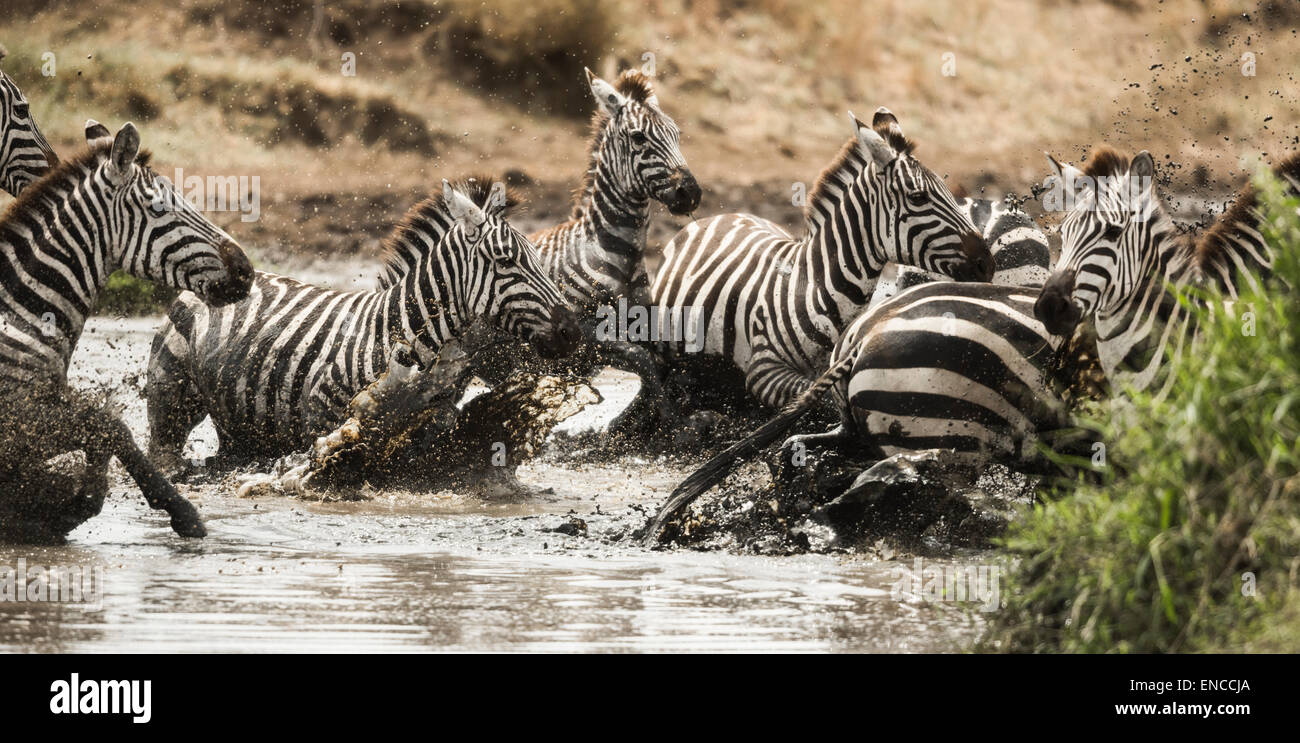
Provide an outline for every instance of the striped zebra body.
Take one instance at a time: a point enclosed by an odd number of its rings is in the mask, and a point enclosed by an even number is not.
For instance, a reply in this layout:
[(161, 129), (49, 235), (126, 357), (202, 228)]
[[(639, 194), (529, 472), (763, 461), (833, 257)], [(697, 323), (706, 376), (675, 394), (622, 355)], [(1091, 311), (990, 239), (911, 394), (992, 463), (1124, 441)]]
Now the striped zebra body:
[(245, 301), (215, 310), (184, 294), (173, 305), (153, 344), (147, 392), (152, 439), (151, 457), (168, 467), (179, 466), (182, 446), (193, 427), (210, 414), (219, 433), (222, 456), (275, 456), (298, 450), (341, 421), (351, 398), (382, 375), (396, 342), (409, 343), (418, 363), (428, 366), (442, 346), (479, 318), (553, 356), (570, 352), (578, 334), (556, 286), (542, 272), (534, 247), (504, 220), (511, 198), (498, 200), (489, 180), (477, 179), (455, 188), (445, 182), (443, 198), (415, 205), (388, 240), (392, 260), (419, 253), (422, 257), (396, 284), (371, 292), (333, 291), (260, 271)]
[(841, 428), (835, 435), (864, 441), (873, 455), (881, 458), (908, 451), (944, 449), (975, 460), (994, 458), (1016, 461), (1033, 456), (1038, 433), (1066, 426), (1063, 405), (1050, 394), (1057, 352), (1065, 339), (1050, 334), (1032, 312), (1039, 290), (1029, 287), (932, 282), (905, 290), (865, 313), (850, 326), (830, 356), (829, 367), (841, 369), (842, 375), (830, 389), (841, 416)]
[[(911, 148), (892, 113), (880, 108), (870, 128), (854, 119), (856, 133), (807, 198), (808, 235), (797, 239), (770, 221), (746, 214), (722, 215), (690, 224), (666, 247), (664, 264), (654, 282), (651, 301), (663, 316), (687, 318), (685, 331), (698, 328), (700, 338), (672, 338), (662, 345), (671, 365), (687, 367), (708, 363), (708, 357), (727, 359), (744, 377), (744, 391), (766, 406), (779, 406), (803, 392), (825, 367), (827, 357), (847, 325), (867, 305), (883, 268), (890, 261), (921, 267), (960, 279), (988, 280), (993, 267), (989, 250), (944, 184), (911, 156)], [(693, 359), (687, 341), (700, 353)]]
[[(1050, 274), (1050, 245), (1047, 236), (1027, 213), (1002, 201), (960, 198), (957, 203), (987, 243), (993, 256), (994, 271), (991, 283), (1003, 286), (1020, 286), (1041, 288)], [(931, 281), (945, 280), (946, 277), (909, 266), (897, 266), (894, 276), (881, 279), (871, 301), (873, 306), (901, 291)]]
[[(0, 188), (17, 197), (25, 187), (42, 176), (58, 163), (58, 159), (31, 116), (29, 103), (18, 87), (8, 75), (0, 70)], [(5, 49), (0, 46), (0, 61), (5, 57)]]
[[(584, 339), (577, 353), (558, 361), (539, 359), (489, 327), (467, 335), (466, 344), (474, 351), (473, 370), (492, 386), (503, 382), (510, 372), (523, 366), (535, 369), (586, 372), (607, 365), (634, 372), (642, 379), (643, 393), (637, 399), (664, 399), (657, 391), (658, 369), (647, 349), (616, 339), (597, 337), (597, 314), (624, 299), (643, 306), (648, 304), (648, 282), (645, 275), (644, 256), (651, 200), (659, 201), (675, 214), (688, 214), (697, 207), (702, 193), (679, 148), (680, 132), (674, 121), (662, 110), (648, 78), (635, 71), (625, 71), (612, 86), (588, 72), (588, 82), (598, 107), (593, 116), (587, 171), (568, 222), (531, 234), (546, 272), (556, 283), (578, 318)], [(380, 278), (380, 287), (399, 281), (414, 261), (399, 254)]]
[[(203, 536), (204, 529), (196, 511), (143, 456), (123, 422), (103, 409), (82, 405), (66, 386), (67, 368), (86, 321), (111, 271), (121, 268), (134, 275), (193, 292), (212, 305), (227, 304), (246, 296), (252, 276), (251, 266), (236, 242), (191, 207), (170, 184), (157, 178), (148, 165), (149, 155), (140, 151), (139, 133), (128, 123), (115, 136), (93, 120), (85, 128), (90, 149), (63, 163), (26, 188), (0, 219), (0, 409), (8, 417), (37, 399), (42, 407), (39, 429), (17, 434), (32, 421), (6, 420), (7, 436), (24, 438), (7, 446), (27, 447), (37, 462), (71, 451), (84, 451), (87, 463), (82, 489), (59, 507), (22, 493), (21, 486), (0, 496), (0, 535), (19, 523), (21, 531), (57, 537), (99, 512), (105, 492), (104, 475), (110, 457), (117, 457), (140, 487), (149, 505), (170, 512), (174, 529), (185, 536)], [(22, 482), (31, 472), (6, 472), (15, 462), (2, 462), (0, 472)], [(46, 473), (34, 479), (51, 484)]]
[[(933, 283), (906, 290), (875, 307), (852, 325), (835, 349), (827, 372), (772, 420), (692, 473), (676, 490), (648, 526), (646, 538), (652, 542), (681, 509), (724, 477), (734, 462), (774, 442), (828, 391), (834, 395), (842, 423), (827, 433), (792, 437), (784, 446), (833, 445), (857, 455), (878, 457), (923, 449), (944, 449), (975, 463), (997, 458), (1013, 465), (1031, 465), (1037, 440), (1071, 423), (1066, 406), (1054, 392), (1052, 358), (1083, 319), (1092, 318), (1096, 324), (1100, 362), (1113, 385), (1168, 392), (1167, 358), (1183, 355), (1196, 334), (1194, 317), (1174, 296), (1168, 287), (1207, 286), (1235, 299), (1240, 281), (1254, 282), (1269, 274), (1274, 256), (1259, 232), (1254, 192), (1248, 187), (1206, 233), (1195, 239), (1178, 234), (1154, 190), (1154, 162), (1145, 151), (1131, 161), (1104, 147), (1094, 154), (1083, 170), (1051, 161), (1063, 194), (1079, 194), (1062, 223), (1062, 254), (1057, 266), (1036, 299), (1025, 288)], [(1293, 194), (1300, 195), (1300, 154), (1275, 168)]]

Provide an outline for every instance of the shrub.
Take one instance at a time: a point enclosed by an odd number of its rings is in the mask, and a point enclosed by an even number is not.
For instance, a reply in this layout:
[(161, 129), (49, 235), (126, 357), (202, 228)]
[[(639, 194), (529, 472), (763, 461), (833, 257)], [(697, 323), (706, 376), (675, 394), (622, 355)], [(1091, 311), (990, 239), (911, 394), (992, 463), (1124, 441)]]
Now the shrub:
[(1171, 391), (1164, 400), (1137, 393), (1110, 405), (1109, 459), (1114, 473), (1105, 484), (1074, 483), (1009, 532), (1004, 543), (1016, 559), (1003, 589), (1008, 603), (989, 625), (980, 648), (999, 651), (1138, 652), (1268, 650), (1300, 650), (1300, 633), (1288, 624), (1300, 605), (1297, 574), (1300, 563), (1300, 392), (1300, 305), (1290, 287), (1300, 286), (1300, 199), (1288, 197), (1271, 174), (1258, 178), (1264, 235), (1276, 249), (1276, 280), (1257, 290), (1246, 289), (1232, 313), (1208, 295), (1210, 311), (1200, 310), (1200, 345), (1174, 365)]

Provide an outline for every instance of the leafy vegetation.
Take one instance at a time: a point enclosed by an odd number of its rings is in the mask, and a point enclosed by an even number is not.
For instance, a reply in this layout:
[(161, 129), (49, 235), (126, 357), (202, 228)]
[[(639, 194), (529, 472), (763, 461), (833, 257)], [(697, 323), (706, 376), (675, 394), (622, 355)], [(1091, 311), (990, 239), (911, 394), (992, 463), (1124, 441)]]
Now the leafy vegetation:
[(982, 644), (984, 650), (1057, 652), (1296, 651), (1300, 645), (1295, 619), (1300, 613), (1300, 478), (1300, 303), (1290, 287), (1300, 286), (1300, 199), (1288, 197), (1271, 174), (1258, 177), (1264, 235), (1277, 250), (1276, 279), (1255, 290), (1247, 289), (1231, 313), (1213, 296), (1198, 313), (1201, 333), (1197, 350), (1176, 362), (1171, 392), (1164, 401), (1136, 393), (1111, 404), (1108, 458), (1111, 474), (1103, 484), (1075, 483), (1010, 531), (1004, 544), (1017, 559), (1003, 588), (1008, 603), (992, 622)]
[(100, 314), (133, 316), (153, 314), (163, 312), (178, 294), (174, 289), (148, 280), (137, 278), (119, 270), (110, 275), (106, 285), (99, 295), (94, 312)]

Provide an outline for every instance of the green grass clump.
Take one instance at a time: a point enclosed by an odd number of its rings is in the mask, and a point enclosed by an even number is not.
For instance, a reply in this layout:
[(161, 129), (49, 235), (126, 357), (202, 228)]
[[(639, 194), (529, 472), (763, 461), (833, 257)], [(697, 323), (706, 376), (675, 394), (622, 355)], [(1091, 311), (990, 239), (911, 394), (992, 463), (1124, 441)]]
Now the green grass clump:
[(1066, 496), (1047, 502), (1009, 532), (1004, 543), (1015, 559), (1004, 584), (1005, 608), (991, 620), (980, 649), (1011, 652), (1149, 652), (1300, 651), (1300, 590), (1300, 352), (1300, 305), (1292, 287), (1300, 287), (1300, 199), (1286, 196), (1279, 182), (1266, 173), (1258, 179), (1264, 236), (1276, 249), (1276, 280), (1246, 291), (1230, 313), (1212, 296), (1206, 304), (1218, 311), (1199, 310), (1200, 345), (1174, 365), (1171, 391), (1165, 400), (1134, 393), (1110, 406), (1110, 477), (1102, 484), (1073, 483), (1063, 488)]
[(100, 293), (94, 310), (95, 314), (105, 314), (121, 316), (134, 316), (154, 314), (164, 312), (177, 295), (175, 289), (147, 280), (138, 278), (119, 270), (110, 275), (104, 288)]

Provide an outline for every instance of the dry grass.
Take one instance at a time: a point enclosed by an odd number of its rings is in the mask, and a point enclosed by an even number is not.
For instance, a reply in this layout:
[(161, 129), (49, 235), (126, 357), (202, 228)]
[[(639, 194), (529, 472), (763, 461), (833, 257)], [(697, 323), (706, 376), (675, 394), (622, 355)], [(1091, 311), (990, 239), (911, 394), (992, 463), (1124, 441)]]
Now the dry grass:
[[(865, 116), (881, 104), (895, 110), (926, 163), (972, 191), (1025, 191), (1045, 176), (1044, 149), (1074, 161), (1096, 142), (1155, 152), (1175, 190), (1236, 185), (1245, 178), (1244, 161), (1276, 157), (1300, 144), (1300, 94), (1292, 64), (1300, 51), (1293, 3), (1247, 2), (1249, 19), (1240, 17), (1241, 2), (1166, 0), (1162, 3), (1007, 0), (875, 0), (600, 0), (437, 0), (325, 3), (318, 23), (311, 0), (278, 0), (272, 3), (144, 0), (124, 13), (106, 13), (85, 3), (26, 3), (49, 10), (0, 19), (0, 38), (13, 53), (4, 66), (26, 89), (46, 133), (62, 151), (78, 143), (84, 118), (142, 121), (146, 138), (166, 167), (182, 164), (188, 173), (259, 174), (272, 223), (275, 205), (308, 194), (396, 194), (399, 205), (447, 175), (474, 170), (520, 170), (548, 184), (568, 188), (580, 178), (589, 101), (576, 70), (586, 63), (606, 76), (653, 53), (660, 99), (682, 127), (686, 157), (707, 188), (703, 213), (741, 208), (765, 211), (744, 199), (788, 199), (789, 182), (812, 180), (848, 135), (847, 109)], [(59, 75), (39, 76), (44, 51), (58, 54)], [(357, 54), (357, 77), (341, 75), (342, 53)], [(1256, 55), (1256, 76), (1241, 75), (1241, 54)], [(949, 52), (957, 74), (943, 74)], [(767, 183), (763, 189), (718, 189)]]

